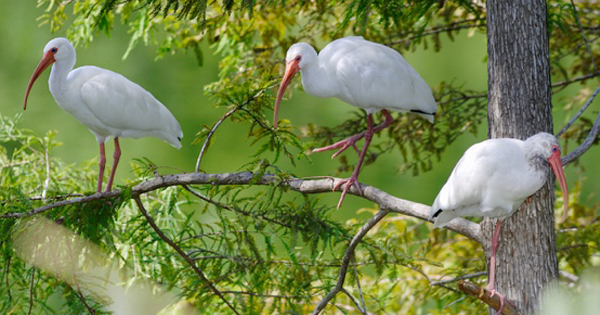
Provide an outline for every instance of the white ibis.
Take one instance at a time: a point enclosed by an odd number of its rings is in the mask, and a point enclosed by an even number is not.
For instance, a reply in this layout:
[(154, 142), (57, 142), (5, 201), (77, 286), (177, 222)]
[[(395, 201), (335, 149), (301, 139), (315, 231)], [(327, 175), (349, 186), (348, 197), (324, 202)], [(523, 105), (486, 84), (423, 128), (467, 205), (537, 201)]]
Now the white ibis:
[(509, 138), (491, 139), (483, 141), (472, 146), (466, 151), (453, 170), (448, 180), (439, 193), (432, 206), (430, 216), (434, 223), (434, 228), (446, 226), (453, 218), (465, 216), (490, 217), (501, 218), (497, 221), (492, 240), (492, 253), (490, 263), (490, 274), (487, 289), (491, 292), (491, 296), (497, 294), (501, 299), (500, 313), (504, 304), (504, 297), (495, 290), (495, 271), (496, 253), (502, 220), (510, 215), (519, 208), (526, 198), (532, 195), (541, 188), (546, 181), (551, 168), (557, 177), (563, 196), (565, 217), (568, 209), (568, 195), (567, 186), (561, 163), (559, 143), (553, 135), (546, 133), (539, 133), (523, 141)]
[(105, 143), (110, 137), (114, 138), (115, 147), (113, 164), (106, 190), (110, 191), (121, 152), (118, 140), (121, 137), (137, 138), (150, 136), (164, 140), (177, 149), (181, 148), (181, 139), (183, 135), (180, 125), (168, 109), (151, 94), (140, 86), (121, 75), (111, 71), (92, 66), (84, 66), (73, 70), (76, 60), (76, 53), (72, 44), (65, 38), (55, 38), (47, 43), (43, 51), (43, 57), (34, 72), (27, 87), (24, 105), (26, 110), (28, 96), (32, 86), (36, 80), (47, 67), (54, 63), (49, 79), (49, 88), (55, 100), (60, 107), (72, 115), (95, 135), (100, 147), (99, 175), (97, 187), (99, 193), (102, 189), (102, 183), (106, 159), (105, 154)]
[[(279, 105), (286, 89), (295, 74), (300, 70), (304, 90), (317, 97), (336, 97), (353, 106), (364, 109), (367, 114), (367, 130), (363, 132), (331, 145), (313, 150), (314, 153), (328, 150), (339, 149), (331, 158), (335, 157), (351, 146), (359, 153), (359, 160), (350, 178), (340, 181), (333, 190), (346, 184), (338, 204), (339, 209), (350, 186), (355, 185), (358, 191), (363, 194), (357, 181), (361, 166), (374, 133), (392, 125), (393, 119), (388, 110), (403, 112), (415, 112), (432, 122), (437, 106), (429, 87), (409, 63), (396, 51), (386, 46), (366, 40), (359, 36), (352, 36), (335, 40), (326, 46), (318, 55), (313, 47), (305, 43), (296, 43), (288, 49), (286, 57), (286, 70), (276, 98), (273, 123), (276, 130)], [(380, 110), (385, 117), (384, 122), (374, 127), (372, 115)], [(359, 151), (354, 143), (364, 137), (365, 139), (363, 150)]]

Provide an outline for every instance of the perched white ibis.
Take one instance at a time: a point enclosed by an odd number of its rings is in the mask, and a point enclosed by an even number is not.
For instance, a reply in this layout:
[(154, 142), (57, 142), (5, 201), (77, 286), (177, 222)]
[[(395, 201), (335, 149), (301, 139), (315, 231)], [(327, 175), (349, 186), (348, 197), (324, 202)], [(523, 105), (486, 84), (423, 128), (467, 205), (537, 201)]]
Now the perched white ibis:
[(490, 217), (501, 218), (497, 221), (492, 240), (492, 253), (490, 263), (490, 275), (487, 288), (492, 296), (496, 294), (500, 296), (501, 302), (500, 313), (504, 303), (504, 297), (495, 290), (495, 271), (496, 253), (502, 220), (510, 215), (519, 208), (526, 198), (532, 195), (540, 189), (547, 180), (551, 168), (556, 176), (563, 195), (565, 217), (568, 209), (568, 195), (567, 186), (561, 163), (559, 143), (553, 135), (546, 133), (539, 133), (523, 141), (509, 138), (491, 139), (483, 141), (472, 146), (466, 151), (453, 170), (448, 180), (439, 193), (432, 206), (430, 216), (434, 223), (434, 228), (446, 226), (453, 218), (465, 216)]
[(99, 176), (97, 186), (98, 193), (102, 190), (102, 183), (106, 159), (105, 154), (105, 143), (110, 137), (114, 138), (115, 147), (113, 164), (106, 190), (110, 191), (121, 152), (118, 140), (121, 137), (137, 138), (150, 136), (164, 140), (177, 149), (181, 148), (181, 139), (183, 135), (180, 125), (170, 111), (150, 93), (137, 84), (132, 82), (123, 76), (114, 72), (93, 66), (84, 66), (73, 70), (76, 60), (76, 53), (72, 44), (65, 38), (55, 38), (48, 42), (43, 51), (43, 57), (34, 72), (27, 87), (24, 105), (26, 110), (28, 96), (32, 86), (36, 80), (47, 67), (54, 63), (49, 79), (49, 88), (55, 100), (60, 107), (72, 115), (95, 135), (100, 147)]
[[(314, 153), (328, 150), (339, 149), (331, 158), (335, 157), (351, 146), (359, 153), (359, 160), (351, 177), (339, 182), (333, 190), (346, 183), (337, 207), (340, 207), (350, 186), (355, 185), (358, 191), (362, 193), (357, 181), (361, 166), (374, 133), (391, 125), (393, 119), (388, 110), (403, 112), (415, 112), (432, 122), (437, 106), (429, 87), (410, 64), (396, 51), (386, 46), (366, 40), (359, 36), (352, 36), (335, 40), (326, 46), (318, 55), (313, 47), (305, 43), (296, 43), (288, 49), (286, 57), (286, 70), (276, 98), (273, 123), (276, 130), (279, 105), (286, 89), (295, 74), (300, 70), (304, 90), (317, 97), (336, 97), (353, 106), (364, 109), (367, 114), (367, 130), (363, 132), (329, 146), (313, 150)], [(380, 110), (385, 117), (384, 122), (374, 127), (372, 115)], [(362, 151), (358, 150), (354, 143), (364, 137), (365, 141)]]

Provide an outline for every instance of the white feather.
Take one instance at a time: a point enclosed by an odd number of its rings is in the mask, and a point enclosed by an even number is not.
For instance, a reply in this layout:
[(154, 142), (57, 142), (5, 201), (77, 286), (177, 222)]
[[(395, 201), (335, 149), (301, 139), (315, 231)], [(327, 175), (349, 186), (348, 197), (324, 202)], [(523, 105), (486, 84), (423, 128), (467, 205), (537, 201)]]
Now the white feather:
[(550, 145), (559, 145), (553, 135), (541, 133), (524, 141), (506, 138), (485, 140), (472, 146), (464, 153), (436, 198), (431, 208), (430, 217), (435, 219), (434, 227), (445, 227), (453, 218), (465, 216), (506, 217), (516, 211), (527, 197), (539, 190), (546, 181), (549, 168), (547, 163), (536, 165), (533, 159), (537, 156), (547, 159), (550, 155)]
[[(299, 55), (303, 57), (299, 65), (304, 89), (312, 95), (320, 97), (336, 97), (352, 105), (363, 109), (370, 114), (386, 109), (401, 112), (414, 110), (426, 113), (435, 113), (437, 106), (429, 87), (412, 66), (396, 51), (386, 46), (366, 40), (361, 37), (352, 36), (336, 40), (327, 45), (318, 55), (310, 45), (303, 43), (294, 44), (288, 51), (286, 60), (290, 60)], [(433, 114), (420, 114), (426, 118), (433, 122)]]

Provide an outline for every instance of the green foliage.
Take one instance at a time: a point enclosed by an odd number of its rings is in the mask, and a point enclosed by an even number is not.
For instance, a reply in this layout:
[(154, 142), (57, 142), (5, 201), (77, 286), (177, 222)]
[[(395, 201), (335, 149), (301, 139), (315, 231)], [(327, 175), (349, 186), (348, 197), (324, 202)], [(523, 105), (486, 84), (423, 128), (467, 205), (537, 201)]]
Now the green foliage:
[[(225, 120), (244, 126), (253, 149), (242, 169), (252, 171), (257, 182), (263, 174), (273, 173), (281, 182), (293, 176), (279, 166), (285, 162), (296, 163), (308, 149), (327, 144), (365, 129), (365, 113), (356, 111), (352, 118), (335, 127), (311, 125), (298, 127), (283, 119), (275, 132), (270, 122), (274, 93), (283, 69), (282, 58), (287, 47), (301, 39), (321, 49), (326, 42), (350, 34), (358, 34), (401, 51), (442, 50), (442, 35), (452, 40), (461, 30), (485, 31), (485, 7), (479, 2), (466, 1), (358, 0), (344, 1), (318, 0), (314, 1), (96, 0), (63, 1), (37, 0), (46, 9), (39, 22), (54, 31), (67, 26), (67, 36), (77, 44), (89, 43), (99, 33), (111, 34), (115, 20), (127, 26), (131, 37), (124, 58), (140, 43), (157, 46), (157, 58), (185, 51), (192, 51), (202, 67), (206, 46), (221, 56), (218, 80), (204, 87), (216, 107), (223, 110), (223, 119), (200, 129), (193, 144), (216, 141), (211, 132)], [(333, 209), (323, 204), (318, 196), (294, 194), (279, 184), (257, 187), (254, 182), (246, 186), (226, 186), (212, 185), (165, 188), (141, 195), (142, 202), (161, 231), (187, 254), (215, 287), (243, 314), (306, 314), (337, 283), (341, 259), (350, 241), (365, 223), (357, 219), (341, 223), (332, 219)], [(455, 283), (432, 285), (436, 282), (486, 269), (481, 248), (473, 242), (446, 230), (431, 232), (423, 222), (389, 214), (358, 245), (345, 280), (348, 295), (338, 294), (328, 312), (355, 313), (355, 302), (348, 296), (363, 297), (369, 312), (407, 314), (480, 313), (486, 310), (456, 292)], [(0, 118), (0, 267), (2, 271), (1, 313), (50, 313), (81, 314), (91, 307), (101, 312), (103, 300), (79, 292), (67, 281), (30, 266), (17, 256), (13, 247), (13, 233), (27, 222), (22, 215), (51, 202), (85, 196), (95, 191), (95, 164), (67, 165), (51, 155), (57, 145), (54, 131), (40, 137), (16, 127), (19, 119)], [(154, 176), (159, 171), (153, 161), (140, 157), (133, 166), (137, 178), (114, 199), (72, 204), (39, 213), (97, 245), (119, 264), (136, 270), (130, 281), (146, 280), (157, 282), (176, 292), (183, 303), (209, 314), (228, 314), (232, 311), (213, 293), (187, 262), (156, 233), (132, 200), (131, 186)], [(413, 114), (398, 114), (393, 125), (372, 143), (366, 163), (371, 165), (379, 156), (397, 150), (402, 154), (401, 171), (427, 172), (450, 144), (466, 132), (475, 134), (485, 120), (486, 92), (464, 89), (464, 82), (444, 82), (432, 88), (439, 107), (434, 125)], [(582, 41), (569, 1), (550, 1), (548, 8), (553, 78), (566, 81), (555, 85), (555, 93), (572, 82), (583, 82), (599, 75), (591, 59), (598, 60), (598, 28), (587, 27), (592, 55)], [(579, 199), (579, 185), (569, 196), (575, 213), (557, 232), (561, 268), (579, 275), (586, 266), (597, 264), (598, 206), (590, 207)], [(600, 24), (593, 1), (582, 1), (578, 12), (583, 25)], [(563, 137), (579, 144), (591, 127), (591, 121), (585, 117)], [(339, 171), (348, 171), (354, 164), (342, 155)], [(569, 109), (592, 93), (581, 90)], [(362, 209), (358, 212), (375, 213), (378, 209)], [(471, 281), (485, 283), (485, 276)]]
[[(319, 204), (319, 198), (302, 195), (290, 196), (285, 189), (275, 183), (248, 193), (248, 187), (215, 185), (192, 187), (193, 195), (179, 186), (152, 192), (143, 196), (145, 207), (164, 234), (177, 243), (197, 264), (211, 282), (222, 291), (234, 296), (233, 305), (246, 315), (278, 312), (307, 313), (316, 296), (324, 295), (337, 278), (340, 259), (350, 239), (363, 224), (354, 221), (343, 224), (330, 219), (332, 209)], [(186, 301), (196, 307), (214, 313), (229, 313), (222, 302), (208, 290), (205, 283), (189, 267), (150, 227), (126, 190), (119, 198), (74, 204), (46, 211), (41, 214), (96, 244), (120, 263), (136, 270), (130, 281), (153, 280), (179, 290)], [(80, 166), (63, 164), (52, 157), (51, 148), (57, 145), (50, 136), (40, 138), (18, 128), (12, 119), (2, 118), (4, 128), (0, 134), (2, 146), (2, 214), (25, 214), (49, 201), (58, 201), (73, 195), (84, 196), (95, 181), (89, 163)], [(26, 265), (15, 253), (13, 242), (15, 228), (28, 222), (25, 217), (0, 219), (2, 256), (8, 293), (11, 298), (3, 300), (2, 312), (23, 311), (29, 308), (29, 294), (35, 295), (34, 312), (41, 312), (45, 307), (71, 314), (81, 313), (87, 308), (83, 303), (102, 311), (95, 297), (87, 295), (83, 298), (76, 288), (44, 271)], [(362, 242), (355, 257), (356, 261), (371, 261), (357, 266), (361, 273), (374, 267), (376, 281), (383, 281), (388, 265), (398, 268), (403, 265), (428, 263), (417, 247), (398, 246), (395, 237), (380, 238), (370, 237)], [(50, 176), (47, 197), (29, 197), (32, 191), (41, 190), (34, 180), (14, 182), (26, 172), (38, 175), (42, 179)], [(156, 168), (149, 160), (139, 160), (136, 171), (141, 178)], [(54, 293), (62, 291), (62, 306), (51, 303)], [(34, 290), (30, 290), (30, 275), (35, 273)], [(49, 175), (45, 172), (46, 150), (50, 167)], [(369, 290), (365, 294), (379, 294)]]

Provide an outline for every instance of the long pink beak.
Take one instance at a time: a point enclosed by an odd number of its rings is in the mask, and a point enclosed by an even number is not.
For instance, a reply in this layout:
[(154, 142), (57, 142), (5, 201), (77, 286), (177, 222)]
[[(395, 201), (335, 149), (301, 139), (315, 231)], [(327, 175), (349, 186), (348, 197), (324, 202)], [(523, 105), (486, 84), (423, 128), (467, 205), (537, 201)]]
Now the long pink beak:
[(563, 222), (566, 220), (568, 208), (568, 190), (565, 176), (564, 174), (560, 156), (561, 154), (560, 150), (556, 150), (548, 160), (551, 167), (559, 183), (561, 190), (563, 196), (564, 210), (562, 221)]
[(294, 76), (299, 70), (299, 62), (295, 59), (286, 64), (286, 69), (280, 86), (277, 94), (275, 106), (274, 111), (273, 123), (274, 129), (277, 129), (278, 123), (277, 117), (278, 117), (279, 106), (286, 89), (289, 84)]
[(43, 56), (43, 57), (36, 68), (28, 84), (24, 103), (24, 110), (26, 110), (26, 107), (29, 93), (34, 83), (37, 79), (43, 72), (46, 68), (48, 68), (51, 64), (55, 62), (54, 55), (50, 50)]

